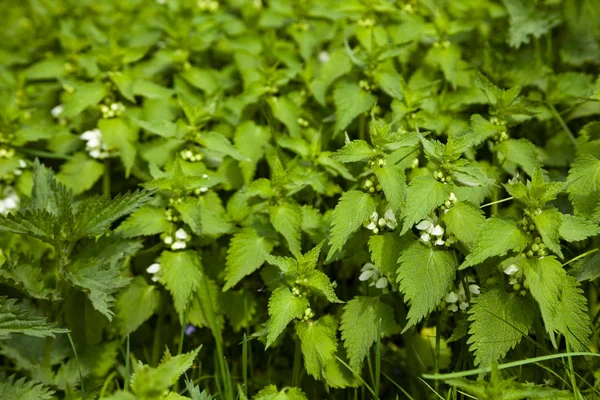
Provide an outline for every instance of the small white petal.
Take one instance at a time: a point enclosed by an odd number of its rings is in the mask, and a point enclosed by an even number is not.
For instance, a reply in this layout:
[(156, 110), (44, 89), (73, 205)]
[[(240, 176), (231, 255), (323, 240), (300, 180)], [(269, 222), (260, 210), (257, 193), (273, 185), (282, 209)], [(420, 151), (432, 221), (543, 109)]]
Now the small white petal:
[(420, 230), (429, 230), (433, 225), (431, 221), (427, 220), (423, 220), (416, 225), (416, 228)]
[(160, 269), (160, 264), (158, 263), (152, 263), (146, 270), (146, 272), (150, 274), (156, 274)]
[(468, 308), (469, 304), (468, 302), (461, 302), (459, 306), (460, 309), (464, 311), (464, 310)]
[(452, 311), (453, 312), (457, 312), (458, 310), (458, 308), (456, 304), (451, 304), (453, 305), (448, 306), (448, 310)]
[(58, 105), (51, 109), (51, 115), (55, 118), (59, 117), (62, 114), (64, 110), (64, 106), (61, 104)]
[(445, 241), (439, 238), (434, 242), (435, 245), (440, 246), (444, 245), (445, 243)]
[(420, 239), (424, 242), (429, 242), (431, 238), (430, 239), (430, 235), (427, 233), (425, 232), (421, 234)]
[(513, 275), (519, 272), (519, 268), (516, 265), (512, 264), (506, 268), (504, 269), (504, 273), (508, 275)]
[(184, 241), (188, 239), (188, 234), (182, 227), (175, 232), (175, 237), (180, 240), (184, 240)]
[(358, 279), (361, 281), (366, 281), (370, 279), (375, 273), (375, 271), (371, 270), (367, 270), (363, 272), (362, 272)]
[(386, 219), (389, 221), (396, 221), (396, 218), (394, 213), (392, 209), (387, 209), (384, 215), (385, 219)]
[(375, 222), (372, 221), (365, 227), (370, 230), (374, 230), (377, 226)]
[(479, 295), (480, 293), (480, 288), (479, 286), (475, 284), (471, 284), (470, 286), (469, 284), (469, 291), (473, 294)]
[(452, 191), (449, 196), (449, 200), (452, 201), (456, 201), (457, 199), (454, 193)]
[(19, 161), (19, 166), (22, 170), (23, 169), (27, 167), (27, 162), (26, 164), (25, 160), (21, 159)]
[(155, 275), (150, 279), (154, 282), (158, 282), (159, 278), (159, 277)]
[(370, 220), (373, 221), (377, 221), (378, 219), (378, 214), (375, 210), (370, 217)]
[(168, 245), (171, 245), (173, 242), (173, 238), (170, 236), (168, 236), (164, 238), (164, 243)]
[(321, 51), (320, 53), (319, 51), (318, 58), (319, 62), (323, 64), (328, 62), (330, 58), (330, 56), (328, 52), (326, 51)]
[(176, 241), (176, 242), (172, 244), (171, 249), (176, 250), (178, 250), (185, 249), (187, 246), (186, 242), (180, 241)]
[(444, 230), (440, 225), (436, 225), (429, 233), (436, 236), (442, 236), (444, 232)]
[(372, 263), (368, 262), (369, 263), (365, 263), (361, 269), (361, 271), (374, 270), (376, 270), (376, 266)]
[(458, 300), (458, 296), (454, 291), (450, 292), (446, 295), (445, 300), (448, 303), (454, 303)]
[(209, 178), (209, 175), (208, 174), (204, 174), (203, 173), (202, 178), (205, 179)]
[(380, 277), (375, 284), (375, 287), (379, 289), (382, 289), (388, 286), (388, 281), (386, 277)]

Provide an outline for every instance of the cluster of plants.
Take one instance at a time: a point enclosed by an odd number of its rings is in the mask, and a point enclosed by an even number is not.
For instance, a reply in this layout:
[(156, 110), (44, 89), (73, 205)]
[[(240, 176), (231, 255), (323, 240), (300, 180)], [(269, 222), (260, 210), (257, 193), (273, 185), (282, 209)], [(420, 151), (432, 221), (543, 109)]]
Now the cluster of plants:
[(592, 399), (600, 395), (599, 327), (600, 225), (600, 2), (587, 0), (75, 0), (0, 1), (2, 32), (0, 44), (0, 392), (3, 399), (209, 400), (398, 399)]

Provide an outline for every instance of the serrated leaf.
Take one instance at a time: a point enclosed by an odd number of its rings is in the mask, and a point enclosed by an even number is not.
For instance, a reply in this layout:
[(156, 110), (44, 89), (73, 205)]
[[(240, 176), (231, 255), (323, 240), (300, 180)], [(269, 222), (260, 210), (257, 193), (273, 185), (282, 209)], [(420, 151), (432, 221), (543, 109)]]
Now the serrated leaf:
[(22, 334), (37, 337), (55, 337), (55, 333), (63, 333), (67, 330), (56, 328), (54, 323), (49, 323), (45, 317), (33, 315), (33, 311), (22, 304), (18, 304), (16, 299), (11, 299), (5, 296), (0, 296), (0, 340), (5, 340), (10, 339), (13, 334)]
[(404, 327), (403, 332), (413, 326), (437, 307), (442, 299), (451, 288), (455, 278), (458, 264), (455, 254), (451, 251), (437, 249), (433, 246), (428, 246), (417, 240), (403, 252), (398, 260), (397, 279), (400, 289), (410, 307), (407, 317), (409, 323)]
[(253, 400), (307, 400), (306, 396), (301, 389), (294, 387), (287, 387), (279, 391), (275, 385), (269, 385), (258, 392), (256, 396), (253, 397)]
[(115, 232), (121, 236), (126, 238), (130, 238), (140, 236), (147, 236), (159, 234), (167, 231), (171, 228), (171, 224), (167, 219), (164, 209), (148, 205), (146, 205), (141, 207), (129, 215), (127, 219), (121, 223)]
[(0, 391), (1, 392), (4, 400), (50, 400), (55, 399), (54, 395), (55, 391), (48, 388), (42, 384), (26, 380), (25, 378), (16, 379), (14, 375), (7, 378), (3, 375), (0, 375)]
[(315, 291), (320, 294), (327, 298), (328, 301), (335, 303), (341, 303), (335, 292), (332, 284), (329, 277), (323, 272), (318, 270), (314, 270), (309, 273), (306, 277), (306, 281), (302, 280), (301, 285), (308, 288), (312, 291)]
[(400, 211), (403, 207), (407, 192), (406, 178), (403, 170), (399, 166), (393, 165), (389, 165), (384, 167), (374, 167), (373, 171), (375, 174), (382, 188), (386, 198), (390, 203), (394, 212), (399, 214)]
[(590, 154), (580, 154), (572, 165), (567, 178), (569, 198), (573, 204), (576, 215), (590, 216), (594, 213), (594, 209), (597, 207), (600, 196), (600, 160)]
[(122, 336), (132, 333), (147, 320), (157, 311), (160, 304), (160, 293), (156, 290), (156, 286), (152, 286), (147, 284), (144, 278), (138, 276), (117, 296), (115, 306), (115, 312), (118, 325)]
[(80, 194), (92, 188), (97, 181), (102, 177), (104, 170), (103, 164), (93, 159), (86, 156), (82, 153), (76, 153), (73, 157), (60, 166), (60, 171), (56, 174), (56, 178), (61, 182), (76, 195)]
[(149, 132), (165, 138), (170, 138), (176, 136), (178, 132), (178, 128), (176, 124), (172, 122), (165, 120), (160, 120), (146, 121), (135, 118), (131, 118), (134, 123), (135, 123), (143, 129)]
[(188, 353), (176, 356), (172, 356), (167, 352), (159, 365), (155, 368), (140, 363), (134, 369), (134, 373), (132, 377), (131, 386), (132, 391), (140, 398), (161, 398), (166, 390), (170, 388), (177, 381), (181, 375), (191, 367), (199, 352), (200, 347)]
[(478, 207), (470, 203), (460, 201), (462, 202), (458, 202), (445, 213), (443, 218), (445, 223), (448, 234), (454, 235), (458, 240), (465, 244), (469, 249), (473, 247), (477, 234), (485, 222), (485, 217), (483, 211)]
[(358, 116), (362, 113), (367, 111), (375, 105), (377, 98), (370, 93), (363, 90), (355, 83), (340, 83), (335, 87), (333, 96), (336, 112), (336, 122), (334, 128), (334, 132), (339, 132), (343, 130)]
[(213, 334), (221, 334), (224, 326), (224, 321), (223, 308), (221, 304), (220, 297), (221, 293), (215, 281), (204, 275), (194, 296), (191, 301), (187, 315), (187, 321), (198, 327), (207, 327), (213, 330)]
[(97, 104), (105, 97), (105, 86), (100, 82), (93, 82), (89, 83), (78, 83), (74, 84), (74, 91), (64, 98), (64, 109), (61, 115), (66, 118), (72, 118), (77, 116), (87, 108)]
[(493, 124), (478, 114), (475, 114), (471, 116), (470, 124), (471, 128), (474, 133), (476, 138), (475, 143), (480, 143), (506, 130), (506, 127), (499, 125)]
[(174, 208), (178, 211), (181, 216), (182, 221), (187, 224), (196, 235), (202, 235), (202, 224), (201, 203), (199, 199), (190, 196), (186, 196), (180, 203), (175, 203)]
[(376, 155), (376, 151), (364, 140), (355, 140), (348, 143), (342, 148), (337, 150), (331, 157), (337, 161), (344, 163), (348, 163), (362, 161), (366, 160)]
[(316, 321), (305, 321), (301, 322), (296, 325), (296, 331), (300, 340), (304, 363), (307, 372), (319, 381), (328, 361), (334, 357), (337, 349), (337, 321), (332, 315), (327, 315)]
[(501, 153), (507, 160), (516, 164), (522, 168), (524, 172), (531, 176), (533, 176), (538, 160), (537, 152), (535, 145), (526, 139), (508, 139), (498, 144), (495, 148), (495, 150)]
[(295, 319), (299, 319), (303, 317), (306, 310), (310, 305), (307, 299), (301, 296), (296, 296), (286, 287), (278, 287), (272, 294), (269, 300), (268, 308), (269, 312), (268, 330), (266, 346), (268, 348), (279, 336), (285, 329), (290, 322)]
[(401, 251), (406, 245), (406, 241), (403, 241), (397, 234), (386, 232), (387, 233), (376, 235), (371, 235), (368, 244), (371, 255), (371, 258), (378, 271), (383, 275), (394, 278), (398, 267), (398, 258), (400, 257)]
[(593, 236), (600, 234), (600, 225), (597, 223), (582, 217), (568, 214), (561, 214), (562, 222), (559, 229), (559, 234), (561, 238), (569, 242), (580, 241)]
[(341, 321), (341, 326), (342, 336), (349, 359), (349, 365), (355, 371), (360, 371), (364, 359), (377, 338), (377, 330), (381, 319), (381, 337), (388, 336), (398, 332), (399, 328), (395, 321), (393, 308), (376, 297), (358, 296), (348, 302), (344, 308)]
[(224, 135), (218, 132), (203, 132), (199, 138), (198, 142), (210, 150), (219, 152), (229, 156), (237, 160), (246, 160), (246, 157), (242, 155)]
[(535, 307), (529, 298), (520, 296), (516, 293), (507, 293), (503, 290), (495, 288), (481, 294), (473, 299), (474, 305), (469, 311), (469, 321), (471, 321), (469, 332), (470, 336), (467, 343), (471, 345), (469, 350), (475, 353), (475, 364), (482, 367), (486, 367), (502, 359), (510, 349), (514, 348), (521, 340), (523, 336), (527, 336), (535, 316)]
[(537, 229), (541, 236), (542, 240), (546, 247), (556, 254), (561, 258), (563, 257), (559, 241), (559, 231), (562, 221), (561, 213), (555, 208), (543, 210), (540, 214), (534, 215), (532, 219)]
[(252, 230), (247, 230), (238, 233), (232, 238), (228, 249), (225, 273), (225, 278), (226, 282), (222, 291), (226, 291), (237, 284), (243, 277), (250, 274), (262, 266), (273, 247), (265, 238), (259, 236)]
[(348, 57), (342, 49), (339, 49), (332, 53), (328, 61), (323, 66), (318, 77), (310, 83), (309, 87), (317, 101), (322, 105), (326, 105), (325, 97), (328, 89), (335, 80), (349, 72), (352, 67), (352, 65)]
[(560, 19), (559, 15), (543, 10), (537, 9), (536, 4), (525, 0), (503, 0), (509, 14), (510, 20), (509, 39), (509, 43), (512, 47), (519, 48), (522, 44), (526, 44), (530, 42), (530, 34), (537, 39), (551, 30), (552, 28), (560, 23)]
[(119, 156), (125, 167), (125, 174), (127, 178), (129, 176), (134, 165), (137, 152), (136, 146), (138, 133), (138, 128), (133, 126), (121, 118), (114, 118), (112, 119), (102, 119), (98, 121), (98, 128), (102, 133), (102, 139), (109, 148), (114, 148), (119, 150)]
[(536, 258), (523, 260), (525, 276), (529, 285), (530, 292), (539, 305), (545, 327), (554, 346), (556, 347), (555, 332), (562, 334), (568, 341), (571, 351), (586, 351), (592, 332), (590, 318), (588, 312), (587, 301), (583, 291), (574, 277), (567, 275), (560, 262), (553, 256), (548, 257)]
[(445, 202), (448, 198), (450, 191), (450, 186), (436, 180), (430, 176), (418, 176), (410, 182), (407, 192), (406, 205), (403, 210), (404, 214), (404, 223), (400, 235), (402, 235), (412, 228), (414, 224), (418, 222), (427, 216), (437, 207)]
[(283, 235), (286, 240), (289, 249), (292, 254), (296, 255), (300, 254), (301, 248), (301, 236), (302, 214), (302, 210), (299, 205), (288, 202), (283, 202), (280, 204), (269, 207), (269, 215), (271, 223), (277, 232)]
[(203, 278), (203, 273), (201, 261), (199, 254), (192, 250), (187, 250), (178, 252), (163, 251), (160, 258), (160, 274), (159, 281), (165, 285), (173, 297), (175, 308), (179, 316), (180, 320), (184, 320), (189, 305)]
[(338, 251), (342, 249), (347, 240), (353, 232), (360, 228), (364, 221), (375, 211), (376, 207), (375, 200), (368, 194), (354, 189), (343, 194), (335, 208), (332, 215), (330, 245), (330, 249), (326, 258), (329, 259)]
[(476, 237), (474, 246), (461, 265), (459, 269), (463, 269), (480, 263), (491, 257), (505, 255), (510, 251), (519, 252), (526, 248), (530, 238), (522, 231), (517, 226), (514, 222), (493, 217), (486, 221), (479, 231)]

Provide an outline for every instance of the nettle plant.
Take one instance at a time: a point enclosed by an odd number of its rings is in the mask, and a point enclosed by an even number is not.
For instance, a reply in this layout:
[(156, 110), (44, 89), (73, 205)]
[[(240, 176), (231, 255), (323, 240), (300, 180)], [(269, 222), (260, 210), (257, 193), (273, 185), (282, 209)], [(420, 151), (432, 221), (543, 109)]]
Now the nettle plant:
[(478, 398), (485, 399), (592, 398), (600, 392), (598, 283), (600, 248), (600, 3), (583, 0), (339, 1), (143, 0), (0, 2), (3, 27), (0, 43), (0, 394), (9, 399), (215, 399)]

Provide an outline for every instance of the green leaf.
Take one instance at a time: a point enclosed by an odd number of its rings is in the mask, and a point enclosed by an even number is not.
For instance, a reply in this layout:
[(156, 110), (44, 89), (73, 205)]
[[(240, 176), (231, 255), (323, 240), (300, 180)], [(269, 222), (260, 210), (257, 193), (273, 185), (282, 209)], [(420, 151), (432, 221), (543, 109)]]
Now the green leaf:
[(560, 262), (553, 256), (528, 259), (523, 260), (525, 277), (529, 285), (530, 292), (539, 305), (543, 320), (553, 345), (557, 347), (554, 333), (558, 332), (565, 337), (572, 351), (585, 351), (588, 347), (592, 332), (590, 318), (588, 312), (587, 301), (583, 291), (574, 277), (567, 275)]
[(318, 77), (310, 83), (309, 87), (317, 101), (324, 106), (326, 103), (325, 97), (326, 97), (327, 90), (334, 81), (340, 77), (348, 73), (351, 69), (352, 65), (348, 57), (343, 49), (339, 49), (331, 53), (330, 59), (323, 66)]
[(364, 221), (372, 215), (376, 208), (375, 200), (368, 194), (357, 190), (351, 190), (343, 194), (335, 208), (332, 215), (330, 244), (331, 246), (326, 259), (329, 259), (338, 251), (342, 249), (347, 240), (353, 232), (360, 228)]
[(131, 213), (143, 205), (150, 200), (153, 191), (142, 190), (131, 193), (121, 194), (112, 199), (104, 196), (96, 196), (87, 198), (78, 204), (75, 215), (75, 226), (73, 234), (77, 237), (90, 237), (98, 235), (109, 229), (112, 223), (122, 217)]
[(115, 306), (115, 312), (118, 325), (120, 329), (120, 334), (124, 336), (133, 333), (141, 325), (146, 321), (157, 311), (160, 304), (160, 294), (155, 286), (148, 285), (143, 277), (138, 276), (117, 296)]
[(546, 247), (556, 254), (561, 258), (564, 258), (561, 249), (560, 251), (559, 231), (562, 221), (561, 213), (556, 209), (553, 208), (544, 210), (539, 214), (533, 216), (533, 220), (537, 229), (541, 236), (542, 240)]
[(92, 188), (97, 181), (102, 177), (104, 170), (103, 164), (95, 160), (88, 157), (82, 153), (76, 153), (73, 157), (60, 166), (60, 172), (56, 174), (56, 178), (61, 182), (76, 195), (80, 194)]
[(285, 329), (290, 322), (295, 319), (300, 319), (305, 315), (305, 311), (310, 305), (308, 300), (304, 297), (300, 296), (296, 296), (286, 287), (278, 287), (272, 294), (269, 300), (268, 309), (269, 315), (267, 340), (266, 345), (267, 348), (273, 344), (273, 343)]
[(175, 123), (165, 120), (160, 120), (146, 121), (135, 118), (131, 118), (132, 121), (143, 129), (149, 132), (160, 136), (166, 138), (171, 138), (177, 136), (178, 131), (178, 127)]
[(495, 148), (495, 150), (502, 154), (505, 159), (520, 166), (529, 176), (533, 176), (536, 167), (538, 162), (538, 158), (535, 145), (526, 139), (508, 139), (498, 144)]
[(529, 44), (531, 35), (537, 39), (549, 32), (552, 28), (560, 23), (560, 16), (545, 10), (537, 8), (535, 3), (524, 0), (502, 0), (508, 11), (510, 23), (509, 36), (509, 44), (513, 47), (518, 48), (523, 44)]
[(231, 240), (227, 254), (225, 277), (226, 282), (222, 291), (227, 291), (238, 283), (244, 277), (250, 274), (262, 266), (273, 247), (265, 238), (259, 236), (252, 230), (248, 229), (236, 234)]
[(167, 288), (173, 297), (175, 308), (181, 321), (184, 320), (189, 304), (198, 289), (203, 276), (201, 260), (199, 254), (192, 250), (188, 250), (179, 252), (163, 251), (160, 258), (160, 275), (159, 279)]
[(74, 83), (68, 85), (75, 90), (74, 91), (66, 95), (63, 101), (64, 109), (61, 116), (67, 118), (72, 118), (77, 116), (87, 108), (96, 105), (105, 97), (106, 93), (104, 85), (100, 82), (92, 82), (90, 83)]
[(441, 250), (417, 241), (403, 251), (398, 261), (397, 278), (401, 291), (410, 307), (407, 317), (408, 321), (402, 332), (404, 332), (417, 323), (437, 307), (442, 299), (451, 288), (455, 278), (458, 264), (455, 254), (451, 251)]
[(327, 298), (328, 301), (335, 303), (341, 303), (342, 301), (337, 297), (330, 279), (326, 274), (318, 270), (314, 270), (309, 273), (305, 276), (306, 280), (303, 280), (299, 283), (303, 286)]
[(403, 207), (407, 192), (406, 178), (403, 169), (395, 165), (387, 165), (389, 166), (381, 167), (375, 166), (373, 170), (382, 188), (386, 198), (389, 201), (394, 212), (399, 214), (400, 211)]
[(55, 337), (55, 333), (65, 333), (67, 330), (55, 328), (55, 324), (47, 322), (46, 318), (34, 315), (32, 310), (22, 304), (18, 304), (16, 299), (11, 299), (5, 296), (0, 296), (0, 340), (5, 340), (10, 339), (13, 334), (22, 334), (37, 337)]
[(454, 236), (469, 248), (473, 248), (477, 234), (485, 222), (484, 212), (478, 207), (470, 203), (459, 201), (446, 212), (443, 218), (446, 225), (447, 233)]
[(307, 321), (299, 322), (296, 326), (296, 331), (300, 340), (304, 363), (307, 372), (317, 380), (321, 379), (322, 373), (328, 361), (334, 357), (337, 349), (337, 320), (332, 315), (327, 315), (316, 321)]
[(503, 289), (494, 288), (474, 298), (474, 305), (469, 311), (469, 318), (471, 322), (469, 331), (470, 335), (468, 342), (471, 351), (475, 353), (475, 364), (485, 368), (502, 359), (510, 349), (514, 348), (521, 340), (523, 336), (527, 336), (535, 316), (535, 306), (529, 298), (520, 296), (516, 293), (506, 293)]
[(467, 256), (459, 269), (463, 269), (480, 263), (491, 257), (505, 255), (510, 251), (519, 252), (525, 249), (529, 241), (529, 236), (519, 229), (515, 223), (511, 221), (501, 219), (496, 217), (492, 217), (486, 221), (477, 234), (472, 251)]
[(355, 371), (360, 371), (364, 358), (368, 354), (371, 347), (376, 342), (379, 323), (381, 319), (381, 337), (389, 336), (398, 332), (399, 328), (395, 321), (393, 308), (376, 297), (357, 296), (346, 304), (342, 315), (341, 324), (342, 337), (349, 359), (349, 365)]
[(0, 392), (2, 395), (4, 400), (51, 400), (56, 399), (54, 395), (55, 391), (48, 388), (42, 384), (28, 381), (24, 378), (17, 379), (14, 375), (7, 378), (3, 375), (0, 375)]
[(287, 242), (289, 250), (292, 254), (296, 255), (300, 254), (301, 248), (301, 236), (302, 214), (302, 210), (300, 206), (294, 203), (288, 202), (282, 202), (281, 204), (275, 205), (269, 207), (269, 215), (271, 223), (277, 232), (283, 235)]
[(199, 352), (200, 347), (190, 352), (176, 356), (171, 356), (167, 350), (160, 364), (155, 368), (140, 363), (134, 367), (134, 372), (131, 382), (131, 388), (133, 392), (138, 398), (149, 399), (155, 399), (162, 398), (164, 394), (173, 384), (177, 382), (180, 376), (192, 366)]
[(139, 79), (134, 82), (132, 89), (134, 95), (142, 96), (151, 99), (167, 99), (174, 94), (173, 90), (160, 85), (156, 84), (151, 81)]
[(412, 228), (412, 226), (427, 216), (437, 207), (445, 202), (448, 198), (450, 191), (450, 186), (436, 180), (430, 176), (418, 176), (411, 181), (407, 191), (406, 205), (404, 209), (404, 224), (400, 234), (402, 235)]
[(348, 143), (342, 148), (336, 151), (336, 152), (330, 156), (337, 161), (344, 163), (356, 162), (366, 160), (376, 155), (376, 150), (371, 147), (366, 141), (362, 140), (355, 140)]
[(580, 241), (593, 236), (600, 234), (600, 225), (597, 223), (583, 217), (567, 214), (561, 214), (562, 222), (559, 229), (559, 234), (561, 238), (569, 242)]
[(395, 233), (387, 232), (382, 234), (370, 236), (368, 244), (372, 260), (377, 269), (381, 274), (386, 276), (395, 280), (395, 276), (398, 265), (398, 259), (402, 250), (406, 246), (406, 242)]
[(255, 296), (248, 290), (241, 290), (237, 291), (229, 291), (226, 296), (226, 300), (221, 303), (222, 308), (232, 327), (234, 332), (238, 332), (243, 328), (248, 328), (254, 319), (257, 309), (257, 302)]
[(336, 121), (334, 129), (336, 133), (341, 131), (348, 127), (353, 120), (362, 113), (368, 111), (375, 105), (377, 98), (370, 93), (364, 91), (356, 83), (341, 83), (336, 86), (333, 94), (336, 113)]
[(269, 385), (258, 392), (256, 396), (253, 397), (254, 400), (307, 400), (306, 396), (301, 389), (294, 387), (287, 387), (279, 391), (275, 385)]
[(123, 119), (119, 118), (114, 118), (112, 119), (102, 119), (98, 121), (98, 128), (102, 133), (102, 139), (109, 148), (114, 148), (119, 150), (119, 155), (125, 167), (125, 176), (129, 176), (135, 162), (137, 151), (136, 147), (138, 132), (137, 126), (135, 129)]
[(187, 224), (196, 235), (202, 235), (202, 225), (201, 204), (200, 200), (194, 197), (187, 196), (179, 203), (176, 202), (174, 206), (181, 216), (182, 221)]
[(242, 155), (224, 135), (220, 133), (216, 132), (203, 132), (197, 140), (201, 144), (207, 148), (213, 151), (219, 152), (229, 156), (237, 160), (246, 160), (246, 157)]
[(189, 308), (186, 321), (191, 323), (195, 326), (200, 327), (208, 327), (216, 334), (220, 334), (224, 326), (224, 316), (223, 308), (219, 300), (221, 293), (215, 281), (204, 275), (197, 291), (193, 298)]
[(171, 228), (171, 224), (167, 219), (164, 209), (148, 205), (144, 205), (129, 215), (127, 219), (121, 223), (115, 232), (123, 237), (128, 238), (140, 236), (149, 236), (159, 234), (167, 231)]
[(253, 180), (257, 165), (264, 155), (265, 149), (268, 145), (271, 134), (267, 128), (257, 125), (251, 121), (246, 121), (237, 127), (234, 137), (234, 143), (238, 151), (247, 159), (239, 161), (245, 183), (248, 184)]
[[(479, 143), (491, 138), (496, 135), (501, 133), (502, 131), (506, 131), (506, 126), (497, 125), (493, 124), (478, 114), (475, 114), (471, 116), (470, 124), (471, 128), (474, 133), (476, 137), (476, 143)], [(487, 82), (491, 85), (491, 83)]]
[(576, 159), (570, 168), (567, 180), (568, 185), (567, 190), (569, 197), (574, 207), (576, 215), (591, 216), (598, 204), (598, 200), (600, 197), (600, 160), (590, 154), (581, 154)]

